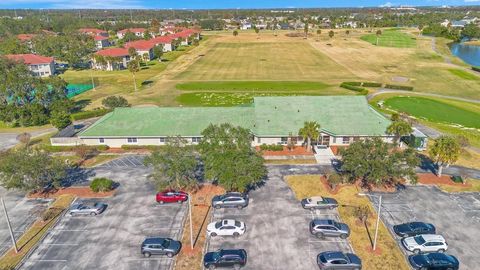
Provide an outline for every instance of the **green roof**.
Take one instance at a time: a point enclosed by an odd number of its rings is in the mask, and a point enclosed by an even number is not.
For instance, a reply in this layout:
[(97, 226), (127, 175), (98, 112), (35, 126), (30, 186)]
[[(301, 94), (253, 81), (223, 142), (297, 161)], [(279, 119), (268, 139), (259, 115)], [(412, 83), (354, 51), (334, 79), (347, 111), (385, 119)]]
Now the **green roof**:
[(390, 122), (370, 107), (363, 96), (292, 96), (290, 97), (255, 97), (253, 106), (241, 107), (157, 107), (135, 108), (118, 108), (103, 117), (84, 131), (80, 133), (80, 137), (130, 137), (187, 136), (200, 136), (202, 131), (210, 124), (228, 123), (250, 129), (257, 136), (285, 136), (291, 133), (296, 134), (305, 121), (317, 121), (321, 126), (321, 130), (332, 135), (362, 135), (366, 136), (385, 135), (385, 131)]

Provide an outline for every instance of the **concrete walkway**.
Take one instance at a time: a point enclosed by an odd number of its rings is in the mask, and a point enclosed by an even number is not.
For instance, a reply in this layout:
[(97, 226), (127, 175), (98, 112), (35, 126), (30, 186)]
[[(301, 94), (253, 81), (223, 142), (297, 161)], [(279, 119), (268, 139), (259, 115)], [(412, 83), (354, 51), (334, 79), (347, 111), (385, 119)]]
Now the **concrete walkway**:
[(336, 158), (331, 149), (329, 148), (331, 147), (321, 148), (317, 147), (319, 146), (315, 146), (315, 155), (314, 155), (317, 162), (317, 164), (326, 165), (331, 165), (333, 159), (334, 160)]

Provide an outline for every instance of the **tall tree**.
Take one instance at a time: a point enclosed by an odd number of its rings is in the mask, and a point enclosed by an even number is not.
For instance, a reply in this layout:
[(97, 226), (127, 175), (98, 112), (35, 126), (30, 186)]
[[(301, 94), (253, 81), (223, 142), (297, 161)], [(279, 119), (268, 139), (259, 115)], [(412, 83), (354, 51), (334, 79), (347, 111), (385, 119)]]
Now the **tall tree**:
[(303, 137), (304, 140), (307, 140), (307, 151), (311, 151), (311, 144), (312, 140), (317, 140), (320, 134), (320, 124), (314, 121), (307, 121), (303, 123), (305, 124), (304, 125), (299, 131), (299, 135)]
[(135, 58), (130, 60), (127, 65), (128, 70), (131, 72), (133, 80), (134, 88), (135, 93), (137, 91), (137, 87), (135, 74), (140, 70), (140, 62), (138, 58), (139, 57), (135, 57)]
[(381, 30), (377, 30), (376, 33), (376, 45), (377, 47), (379, 42), (379, 38), (382, 34), (382, 31)]
[(316, 34), (317, 32), (317, 38), (319, 39), (322, 31), (320, 30), (322, 29), (317, 29)]
[(238, 36), (239, 32), (238, 34), (238, 30), (234, 30), (233, 32), (233, 36), (236, 36), (234, 37)]
[(333, 30), (330, 30), (329, 33), (329, 37), (332, 38), (334, 37), (335, 33)]
[(55, 187), (59, 187), (62, 179), (66, 178), (66, 165), (61, 161), (52, 157), (46, 152), (28, 148), (22, 148), (22, 149), (6, 152), (0, 154), (0, 185), (8, 189), (17, 189), (27, 191), (41, 190), (46, 186), (51, 184)]
[(215, 181), (228, 190), (244, 191), (253, 186), (261, 182), (267, 173), (263, 159), (251, 146), (251, 142), (252, 138), (249, 130), (241, 127), (236, 127), (226, 123), (219, 125), (211, 125), (205, 129), (202, 133), (203, 138), (199, 145), (200, 151), (204, 165), (206, 178)]
[(3, 55), (10, 54), (25, 54), (30, 52), (28, 47), (18, 39), (15, 37), (10, 37), (0, 41), (0, 54), (5, 54)]
[(161, 150), (155, 151), (149, 156), (145, 157), (145, 165), (153, 165), (153, 172), (151, 176), (155, 182), (159, 190), (166, 188), (182, 189), (195, 187), (198, 183), (196, 177), (196, 172), (198, 165), (193, 146), (192, 145), (188, 145), (186, 140), (178, 136), (179, 137), (168, 137), (166, 146)]
[(404, 136), (411, 134), (413, 131), (411, 124), (403, 120), (399, 119), (397, 120), (392, 122), (387, 128), (386, 133), (394, 136), (394, 140), (395, 144), (399, 144), (401, 147), (401, 138)]
[(161, 44), (158, 45), (153, 48), (153, 53), (154, 57), (158, 59), (161, 63), (162, 60), (162, 57), (164, 53), (163, 49), (164, 49), (163, 45)]
[(308, 38), (309, 26), (308, 22), (305, 22), (304, 30), (305, 38)]
[(392, 185), (402, 178), (408, 178), (412, 183), (416, 183), (417, 179), (415, 171), (415, 167), (419, 164), (419, 160), (414, 150), (409, 148), (403, 151), (397, 151), (393, 149), (393, 146), (385, 142), (379, 138), (369, 139), (352, 143), (349, 147), (342, 152), (342, 170), (350, 177), (351, 181), (361, 180), (363, 186), (368, 187), (371, 185), (377, 186), (387, 184)]
[(461, 151), (461, 147), (458, 141), (455, 137), (447, 136), (442, 136), (434, 140), (433, 146), (429, 150), (430, 158), (437, 164), (438, 168), (438, 176), (442, 176), (443, 168), (445, 166), (447, 167), (457, 161), (460, 155)]

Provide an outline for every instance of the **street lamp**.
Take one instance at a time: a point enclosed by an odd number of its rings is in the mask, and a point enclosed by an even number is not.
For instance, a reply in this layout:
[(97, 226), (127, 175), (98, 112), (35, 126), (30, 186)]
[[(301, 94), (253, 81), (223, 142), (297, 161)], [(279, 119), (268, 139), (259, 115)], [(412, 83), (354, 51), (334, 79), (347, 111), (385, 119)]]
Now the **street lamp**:
[(377, 219), (376, 223), (374, 240), (373, 247), (373, 251), (377, 250), (376, 249), (376, 247), (378, 232), (379, 224), (381, 211), (382, 197), (382, 195), (375, 195), (363, 193), (358, 193), (359, 196), (364, 196), (375, 197), (379, 198), (379, 201), (377, 215)]
[(191, 196), (189, 193), (188, 195), (189, 208), (190, 230), (190, 239), (191, 247), (192, 251), (194, 247), (193, 238), (193, 234), (192, 219), (192, 215), (191, 206), (192, 208), (191, 200)]

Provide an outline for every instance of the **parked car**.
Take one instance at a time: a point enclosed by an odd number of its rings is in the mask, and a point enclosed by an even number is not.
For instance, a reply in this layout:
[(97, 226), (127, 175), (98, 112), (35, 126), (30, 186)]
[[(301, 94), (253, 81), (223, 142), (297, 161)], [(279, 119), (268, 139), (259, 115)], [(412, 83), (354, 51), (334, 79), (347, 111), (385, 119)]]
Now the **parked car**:
[(414, 269), (431, 270), (459, 270), (459, 262), (457, 258), (453, 256), (442, 253), (429, 253), (427, 254), (410, 255), (408, 259), (410, 264)]
[(317, 197), (306, 198), (301, 201), (302, 207), (305, 209), (333, 209), (337, 207), (338, 207), (338, 203), (335, 199), (331, 198), (316, 196)]
[(247, 206), (248, 206), (249, 200), (248, 195), (242, 193), (236, 192), (229, 192), (222, 195), (218, 195), (213, 197), (212, 200), (212, 206), (217, 209), (224, 208), (236, 208), (241, 209)]
[(98, 202), (93, 204), (79, 203), (73, 204), (70, 208), (68, 212), (70, 216), (79, 215), (88, 215), (95, 216), (104, 212), (107, 207), (107, 204), (100, 202)]
[(175, 202), (182, 203), (188, 200), (188, 193), (181, 191), (169, 190), (165, 190), (156, 194), (156, 201), (161, 204), (166, 203), (170, 203)]
[(246, 230), (245, 222), (241, 222), (236, 220), (229, 219), (225, 219), (220, 221), (210, 223), (207, 227), (207, 234), (213, 237), (218, 236), (216, 235), (223, 236), (233, 236), (237, 237), (244, 234)]
[(434, 225), (429, 223), (421, 222), (408, 222), (410, 223), (405, 223), (393, 226), (393, 229), (396, 234), (401, 237), (407, 237), (414, 236), (422, 234), (434, 234), (436, 233), (436, 229)]
[(175, 255), (178, 254), (182, 246), (181, 242), (168, 238), (154, 237), (146, 238), (143, 242), (141, 246), (141, 254), (146, 257), (150, 257), (152, 255), (165, 255), (171, 258)]
[(354, 254), (350, 253), (344, 253), (337, 251), (329, 251), (323, 252), (318, 254), (317, 259), (317, 264), (321, 270), (332, 270), (336, 269), (349, 270), (358, 270), (362, 269), (361, 259)]
[(239, 269), (246, 265), (247, 259), (247, 252), (243, 249), (233, 249), (229, 250), (225, 249), (221, 249), (214, 252), (209, 252), (204, 255), (204, 267), (208, 269), (212, 269), (229, 267), (229, 268), (233, 267), (235, 269)]
[(419, 235), (402, 239), (402, 243), (405, 248), (406, 249), (417, 254), (421, 252), (442, 252), (442, 253), (448, 249), (448, 245), (443, 236), (434, 234), (422, 234), (424, 235)]
[(314, 235), (319, 238), (330, 237), (339, 237), (345, 240), (350, 234), (350, 230), (347, 224), (342, 223), (329, 219), (315, 219), (310, 222), (310, 232)]

